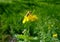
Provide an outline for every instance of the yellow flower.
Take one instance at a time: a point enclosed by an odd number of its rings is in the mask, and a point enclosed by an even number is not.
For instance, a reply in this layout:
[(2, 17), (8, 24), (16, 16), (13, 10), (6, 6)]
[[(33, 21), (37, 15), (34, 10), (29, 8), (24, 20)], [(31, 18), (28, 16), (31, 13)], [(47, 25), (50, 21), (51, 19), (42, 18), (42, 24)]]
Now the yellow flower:
[(56, 38), (58, 35), (59, 34), (53, 34), (53, 38)]
[(32, 15), (31, 12), (28, 11), (28, 12), (24, 18), (22, 22), (23, 22), (23, 24), (26, 22), (30, 21), (34, 21), (38, 19), (36, 15)]

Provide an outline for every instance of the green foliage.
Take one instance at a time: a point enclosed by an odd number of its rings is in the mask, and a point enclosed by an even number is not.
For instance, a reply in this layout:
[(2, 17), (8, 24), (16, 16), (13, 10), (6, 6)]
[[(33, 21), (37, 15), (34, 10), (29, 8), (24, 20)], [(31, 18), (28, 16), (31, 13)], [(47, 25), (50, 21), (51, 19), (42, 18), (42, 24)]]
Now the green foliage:
[[(8, 0), (4, 1), (1, 0), (0, 3), (0, 39), (3, 37), (1, 36), (5, 34), (6, 36), (8, 34), (14, 36), (16, 33), (17, 35), (15, 37), (18, 39), (24, 39), (21, 41), (30, 42), (28, 41), (35, 42), (37, 41), (38, 42), (40, 41), (43, 42), (59, 42), (60, 40), (60, 2), (59, 4), (60, 1), (56, 0), (58, 1), (52, 0), (16, 0), (18, 1), (13, 0), (7, 1)], [(32, 11), (32, 14), (34, 14), (38, 16), (38, 21), (32, 22), (27, 22), (26, 24), (22, 24), (22, 21), (24, 17), (25, 16), (27, 11), (30, 11), (28, 10)], [(57, 33), (57, 38), (53, 38), (53, 34), (56, 33)], [(37, 37), (38, 39), (38, 40), (34, 38)]]

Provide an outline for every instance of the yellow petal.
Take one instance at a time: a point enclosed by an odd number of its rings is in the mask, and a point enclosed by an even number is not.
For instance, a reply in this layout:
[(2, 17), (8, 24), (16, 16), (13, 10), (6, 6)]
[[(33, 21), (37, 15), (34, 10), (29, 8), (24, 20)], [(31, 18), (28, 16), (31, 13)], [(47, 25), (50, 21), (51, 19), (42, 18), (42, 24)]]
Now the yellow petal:
[(56, 36), (57, 38), (57, 34), (53, 34), (54, 39)]
[(26, 16), (23, 20), (23, 24), (27, 21), (29, 21), (27, 17)]
[(36, 15), (30, 15), (32, 16), (28, 17), (30, 21), (34, 21), (38, 19)]

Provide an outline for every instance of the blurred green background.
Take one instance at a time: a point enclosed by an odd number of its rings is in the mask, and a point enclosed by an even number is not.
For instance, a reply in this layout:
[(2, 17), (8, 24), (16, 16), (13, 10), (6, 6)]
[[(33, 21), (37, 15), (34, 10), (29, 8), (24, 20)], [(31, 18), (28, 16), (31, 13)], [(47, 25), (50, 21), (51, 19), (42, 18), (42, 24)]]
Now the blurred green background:
[[(16, 38), (16, 42), (60, 42), (60, 1), (58, 0), (0, 0), (0, 42), (9, 42), (9, 39), (10, 41), (11, 42), (12, 42), (10, 39), (15, 38)], [(27, 22), (24, 24), (22, 24), (22, 21), (27, 12), (27, 11), (31, 11), (33, 15), (34, 14), (37, 15), (38, 19), (37, 21), (33, 22)], [(55, 35), (54, 37), (52, 36)], [(22, 33), (23, 32), (25, 33)], [(9, 35), (11, 36), (8, 36)]]

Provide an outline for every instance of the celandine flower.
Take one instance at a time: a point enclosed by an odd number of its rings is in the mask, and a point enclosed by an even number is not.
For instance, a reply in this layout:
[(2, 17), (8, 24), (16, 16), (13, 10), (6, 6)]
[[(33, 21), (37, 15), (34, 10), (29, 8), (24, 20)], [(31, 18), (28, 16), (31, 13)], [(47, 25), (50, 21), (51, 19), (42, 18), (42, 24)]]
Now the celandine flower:
[(54, 35), (53, 33), (53, 38), (55, 38), (59, 35), (56, 33)]
[(26, 22), (30, 21), (34, 21), (38, 19), (36, 15), (32, 15), (30, 11), (28, 11), (22, 22), (24, 24)]

